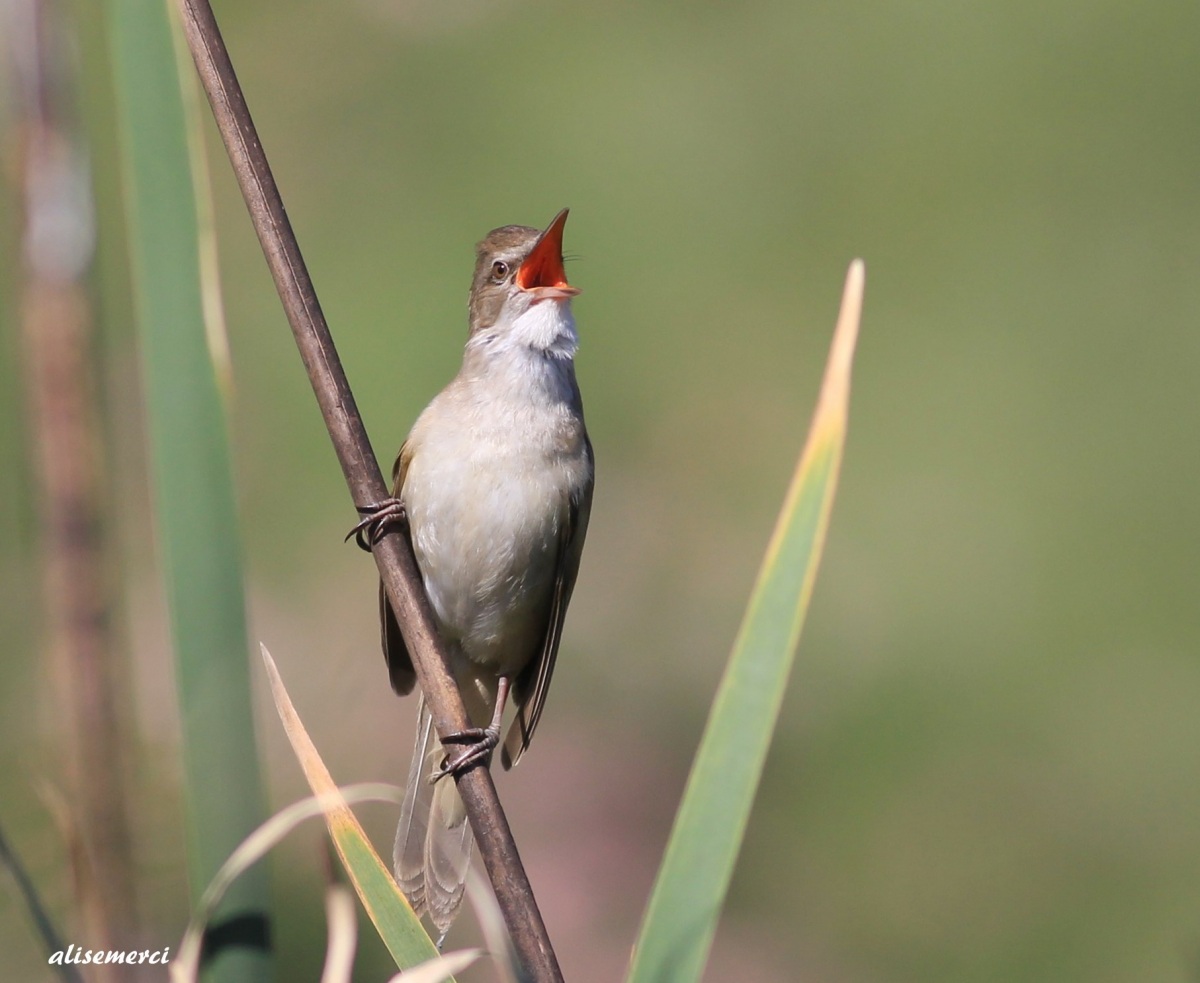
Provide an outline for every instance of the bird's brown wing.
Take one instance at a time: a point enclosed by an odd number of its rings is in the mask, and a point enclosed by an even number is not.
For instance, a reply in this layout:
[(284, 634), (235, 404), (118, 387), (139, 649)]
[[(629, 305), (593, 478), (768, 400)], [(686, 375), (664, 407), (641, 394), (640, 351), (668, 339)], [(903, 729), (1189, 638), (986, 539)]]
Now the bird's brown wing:
[[(392, 688), (399, 696), (408, 695), (413, 689), (416, 682), (415, 670), (382, 582), (379, 589), (382, 649), (387, 664)], [(403, 486), (412, 453), (407, 442), (402, 446), (393, 467), (393, 495), (402, 499)]]
[[(593, 483), (589, 482), (577, 500), (571, 500), (566, 520), (559, 533), (559, 557), (546, 630), (539, 653), (519, 675), (514, 683), (514, 700), (518, 714), (509, 729), (501, 754), (502, 766), (507, 770), (517, 763), (529, 745), (542, 713), (555, 664), (567, 608), (575, 584), (592, 504)], [(588, 459), (593, 461), (590, 440), (587, 444)]]

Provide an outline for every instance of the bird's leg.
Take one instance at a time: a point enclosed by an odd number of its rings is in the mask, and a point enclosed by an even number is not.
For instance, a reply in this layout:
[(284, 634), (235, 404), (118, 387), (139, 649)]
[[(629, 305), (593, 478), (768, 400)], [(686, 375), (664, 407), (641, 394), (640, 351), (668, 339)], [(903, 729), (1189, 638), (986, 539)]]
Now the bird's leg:
[(370, 553), (373, 546), (381, 540), (391, 526), (402, 524), (406, 521), (405, 505), (396, 497), (391, 497), (382, 501), (357, 507), (357, 511), (364, 517), (347, 534), (344, 541), (354, 537), (360, 548)]
[(457, 776), (476, 764), (489, 759), (500, 738), (502, 719), (511, 683), (510, 677), (501, 676), (498, 681), (496, 701), (491, 723), (485, 728), (471, 728), (448, 735), (442, 739), (444, 744), (454, 743), (465, 745), (453, 756), (447, 755), (440, 766), (440, 770), (431, 776), (430, 781), (434, 783), (448, 776)]

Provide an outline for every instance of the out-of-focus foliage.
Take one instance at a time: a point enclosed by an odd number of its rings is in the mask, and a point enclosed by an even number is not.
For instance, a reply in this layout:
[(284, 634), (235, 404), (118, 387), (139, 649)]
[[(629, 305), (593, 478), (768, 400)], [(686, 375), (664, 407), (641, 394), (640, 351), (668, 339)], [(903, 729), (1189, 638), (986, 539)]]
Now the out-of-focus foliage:
[[(202, 283), (200, 229), (209, 191), (203, 173), (193, 180), (188, 128), (185, 99), (198, 95), (189, 75), (184, 92), (168, 8), (152, 0), (110, 0), (109, 34), (112, 40), (114, 93), (121, 133), (120, 156), (129, 235), (128, 247), (140, 349), (153, 508), (145, 521), (155, 533), (170, 621), (181, 726), (188, 873), (193, 905), (231, 852), (265, 817), (248, 671), (246, 607), (226, 418), (219, 391), (219, 365), (210, 348), (219, 296), (216, 283)], [(213, 923), (254, 916), (269, 924), (267, 876), (257, 867), (232, 884), (217, 908), (207, 913)], [(209, 983), (253, 983), (271, 975), (270, 954), (248, 944), (211, 955), (206, 976)]]
[[(847, 259), (862, 254), (871, 270), (870, 304), (856, 368), (855, 409), (837, 511), (789, 699), (715, 950), (709, 978), (898, 981), (1085, 981), (1189, 977), (1200, 937), (1200, 625), (1195, 618), (1200, 350), (1200, 236), (1197, 7), (1191, 3), (789, 4), (347, 3), (220, 2), (216, 7), (371, 434), (384, 458), (458, 363), (473, 242), (497, 224), (544, 222), (565, 204), (582, 346), (578, 366), (600, 470), (591, 529), (548, 712), (529, 760), (499, 783), (569, 980), (619, 978), (702, 721), (804, 432)], [(291, 694), (340, 783), (403, 775), (412, 708), (388, 694), (375, 628), (372, 565), (339, 539), (354, 517), (236, 190), (220, 158), (213, 159), (237, 393), (235, 447), (257, 636), (279, 651), (308, 654)], [(165, 945), (182, 924), (172, 701), (145, 526), (140, 424), (129, 381), (129, 336), (113, 325), (111, 409), (121, 428), (113, 462), (130, 588), (126, 618), (135, 656), (141, 786), (157, 818), (141, 838), (147, 910)], [(0, 675), (0, 802), (36, 873), (53, 887), (60, 862), (29, 777), (50, 763), (55, 709), (42, 701), (25, 573), (32, 559), (19, 432), (0, 431), (4, 624), (18, 640)], [(276, 871), (291, 908), (278, 941), (310, 978), (321, 961), (320, 879), (311, 843)], [(302, 794), (286, 748), (264, 727), (276, 803)], [(0, 950), (26, 953), (30, 945), (21, 915), (0, 899)], [(385, 850), (395, 813), (369, 806), (363, 824)], [(12, 232), (6, 220), (2, 315), (10, 323)], [(380, 978), (388, 961), (363, 938), (365, 978)], [(18, 380), (6, 345), (0, 390), (8, 401)]]

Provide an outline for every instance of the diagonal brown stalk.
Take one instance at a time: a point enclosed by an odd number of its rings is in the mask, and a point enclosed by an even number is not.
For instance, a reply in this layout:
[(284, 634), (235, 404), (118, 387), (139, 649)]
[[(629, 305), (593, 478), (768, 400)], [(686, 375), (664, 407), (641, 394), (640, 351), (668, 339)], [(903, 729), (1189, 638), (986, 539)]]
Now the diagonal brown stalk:
[[(376, 460), (240, 86), (208, 0), (179, 0), (185, 35), (306, 368), (356, 508), (381, 502), (390, 494)], [(488, 768), (475, 767), (456, 778), (480, 851), (519, 958), (530, 980), (542, 983), (563, 979)], [(438, 732), (443, 737), (471, 726), (457, 690), (423, 590), (407, 534), (394, 530), (374, 546), (373, 554), (399, 622)]]

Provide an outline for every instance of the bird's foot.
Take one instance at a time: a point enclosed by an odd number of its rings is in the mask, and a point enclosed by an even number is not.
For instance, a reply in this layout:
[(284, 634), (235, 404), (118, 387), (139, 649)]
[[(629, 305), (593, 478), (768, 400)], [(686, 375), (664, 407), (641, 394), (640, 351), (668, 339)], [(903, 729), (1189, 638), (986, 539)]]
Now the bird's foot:
[(449, 776), (458, 776), (478, 763), (489, 761), (493, 751), (499, 742), (500, 728), (497, 723), (486, 728), (471, 728), (448, 735), (443, 740), (443, 744), (459, 744), (463, 745), (454, 755), (448, 754), (443, 760), (438, 771), (430, 777), (430, 782), (435, 783)]
[(367, 552), (371, 552), (374, 545), (379, 542), (392, 526), (403, 524), (406, 520), (405, 506), (398, 498), (392, 497), (379, 502), (360, 506), (356, 509), (363, 517), (359, 523), (354, 526), (346, 536), (344, 542), (354, 537), (359, 547)]

